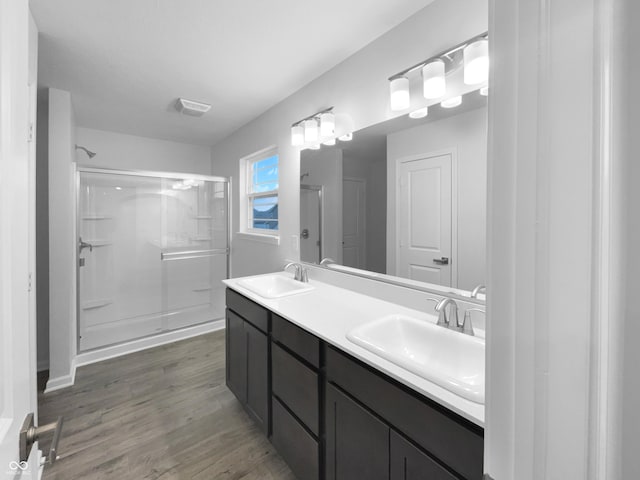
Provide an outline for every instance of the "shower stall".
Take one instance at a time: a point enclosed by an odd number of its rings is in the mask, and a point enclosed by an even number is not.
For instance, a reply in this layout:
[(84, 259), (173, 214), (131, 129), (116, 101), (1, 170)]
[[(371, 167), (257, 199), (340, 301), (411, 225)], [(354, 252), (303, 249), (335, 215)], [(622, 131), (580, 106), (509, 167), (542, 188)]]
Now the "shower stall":
[(91, 168), (77, 168), (77, 206), (78, 352), (84, 352), (224, 318), (224, 289), (221, 281), (229, 276), (229, 181), (225, 178), (209, 176), (122, 171)]

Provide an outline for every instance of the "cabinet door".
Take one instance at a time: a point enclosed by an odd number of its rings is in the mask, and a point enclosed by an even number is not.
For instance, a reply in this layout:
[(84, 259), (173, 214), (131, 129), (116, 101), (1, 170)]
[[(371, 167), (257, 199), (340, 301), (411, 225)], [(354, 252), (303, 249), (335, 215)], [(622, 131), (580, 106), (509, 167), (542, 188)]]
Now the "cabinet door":
[(241, 403), (245, 404), (247, 399), (247, 341), (244, 326), (244, 320), (229, 310), (227, 310), (226, 319), (226, 382), (228, 387), (236, 396)]
[(266, 335), (256, 328), (247, 322), (244, 325), (246, 340), (246, 404), (249, 411), (265, 433), (268, 434), (268, 401), (269, 397), (268, 386), (268, 339)]
[(391, 480), (457, 480), (457, 478), (442, 467), (427, 455), (404, 439), (399, 434), (392, 430), (390, 437), (391, 444), (390, 453), (390, 467)]
[(356, 479), (379, 480), (389, 480), (389, 427), (371, 414), (357, 403), (329, 384), (326, 391), (326, 478), (330, 480), (352, 480)]

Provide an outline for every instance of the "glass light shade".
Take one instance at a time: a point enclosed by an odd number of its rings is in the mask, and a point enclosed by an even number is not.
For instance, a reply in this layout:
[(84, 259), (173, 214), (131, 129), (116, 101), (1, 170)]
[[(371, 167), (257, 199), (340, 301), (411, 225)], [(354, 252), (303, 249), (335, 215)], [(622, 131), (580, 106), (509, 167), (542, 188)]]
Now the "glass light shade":
[(327, 112), (320, 115), (320, 133), (321, 137), (332, 137), (335, 133), (335, 118), (334, 114), (330, 112)]
[(338, 138), (340, 141), (351, 141), (353, 138), (353, 133), (349, 133), (343, 135)]
[(396, 111), (404, 110), (410, 107), (410, 102), (409, 79), (406, 77), (398, 77), (390, 81), (390, 104), (391, 110)]
[(423, 94), (426, 99), (435, 99), (443, 97), (446, 92), (445, 67), (445, 62), (439, 59), (429, 63), (422, 68), (423, 84)]
[(305, 142), (314, 142), (318, 140), (318, 123), (316, 119), (309, 119), (304, 122), (304, 138)]
[(416, 110), (409, 113), (409, 117), (413, 119), (418, 119), (426, 117), (428, 114), (428, 107), (424, 107)]
[(327, 146), (332, 146), (336, 145), (336, 141), (335, 138), (333, 138), (328, 140), (327, 140), (322, 143)]
[(457, 96), (448, 99), (441, 102), (441, 106), (444, 108), (453, 108), (458, 106), (461, 105), (462, 101), (462, 97), (461, 96)]
[(489, 61), (488, 40), (484, 39), (480, 39), (466, 46), (463, 51), (464, 61), (464, 83), (468, 85), (476, 85), (487, 81), (489, 74)]
[(480, 92), (480, 95), (484, 96), (488, 96), (489, 92), (489, 87), (487, 86), (485, 86), (481, 88), (479, 92)]
[(302, 125), (296, 125), (291, 128), (291, 142), (293, 146), (300, 146), (304, 144), (304, 129)]
[(319, 150), (321, 148), (320, 145), (321, 144), (315, 144), (308, 147), (312, 150)]

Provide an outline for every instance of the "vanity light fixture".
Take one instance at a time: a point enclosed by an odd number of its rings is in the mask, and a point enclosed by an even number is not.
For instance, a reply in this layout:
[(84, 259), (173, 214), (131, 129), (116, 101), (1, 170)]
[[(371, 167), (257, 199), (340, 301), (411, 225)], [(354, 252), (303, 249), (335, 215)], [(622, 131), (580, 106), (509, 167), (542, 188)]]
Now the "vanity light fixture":
[(335, 135), (335, 117), (332, 111), (334, 107), (332, 107), (319, 111), (292, 124), (291, 129), (291, 142), (293, 146), (304, 147), (309, 143), (315, 144), (322, 140)]
[(485, 38), (479, 38), (465, 46), (463, 51), (464, 63), (464, 83), (468, 85), (476, 85), (487, 81), (489, 73), (489, 61), (488, 40)]
[(353, 138), (353, 133), (348, 133), (338, 137), (339, 140), (344, 142), (351, 141)]
[(428, 114), (428, 107), (424, 107), (413, 111), (409, 113), (409, 117), (413, 119), (418, 119), (426, 117)]
[(304, 144), (304, 127), (299, 124), (291, 127), (291, 140), (292, 146), (300, 146)]
[(488, 31), (448, 50), (403, 70), (390, 77), (390, 102), (391, 110), (396, 111), (404, 110), (410, 108), (410, 75), (418, 70), (422, 71), (423, 89), (423, 94), (426, 99), (430, 100), (442, 98), (446, 93), (446, 74), (464, 66), (464, 83), (468, 85), (475, 85), (487, 82), (489, 70), (488, 41)]
[(390, 106), (391, 110), (396, 111), (404, 110), (410, 107), (410, 93), (409, 89), (410, 85), (409, 80), (406, 76), (401, 75), (390, 79)]
[(422, 67), (423, 87), (423, 94), (426, 99), (437, 99), (442, 97), (446, 94), (445, 64), (442, 59), (436, 59)]
[(453, 108), (458, 106), (461, 105), (462, 101), (462, 97), (460, 96), (456, 96), (445, 100), (441, 102), (441, 107), (446, 108)]
[(333, 137), (335, 134), (335, 115), (331, 112), (325, 112), (320, 115), (320, 133), (321, 137)]
[(314, 144), (309, 147), (312, 150), (319, 150), (321, 148), (320, 144)]
[(304, 121), (304, 138), (305, 142), (314, 142), (318, 140), (318, 122), (316, 118), (312, 118)]
[(323, 145), (329, 146), (333, 146), (336, 145), (336, 139), (334, 138), (327, 140), (323, 142)]
[(487, 86), (483, 86), (485, 87), (480, 88), (479, 93), (483, 96), (488, 96), (489, 92), (489, 87)]

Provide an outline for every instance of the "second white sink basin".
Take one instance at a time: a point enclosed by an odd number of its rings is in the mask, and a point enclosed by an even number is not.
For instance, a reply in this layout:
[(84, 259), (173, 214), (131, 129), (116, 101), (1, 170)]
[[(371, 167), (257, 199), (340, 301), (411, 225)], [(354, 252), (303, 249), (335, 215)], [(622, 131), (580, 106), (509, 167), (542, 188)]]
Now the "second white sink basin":
[(395, 364), (460, 396), (477, 403), (484, 404), (485, 390), (485, 343), (482, 339), (452, 331), (429, 322), (402, 315), (391, 315), (357, 327), (346, 335), (350, 341)]
[(308, 283), (301, 282), (294, 279), (274, 274), (255, 277), (239, 280), (238, 285), (264, 298), (272, 299), (300, 293), (312, 290), (314, 287)]

